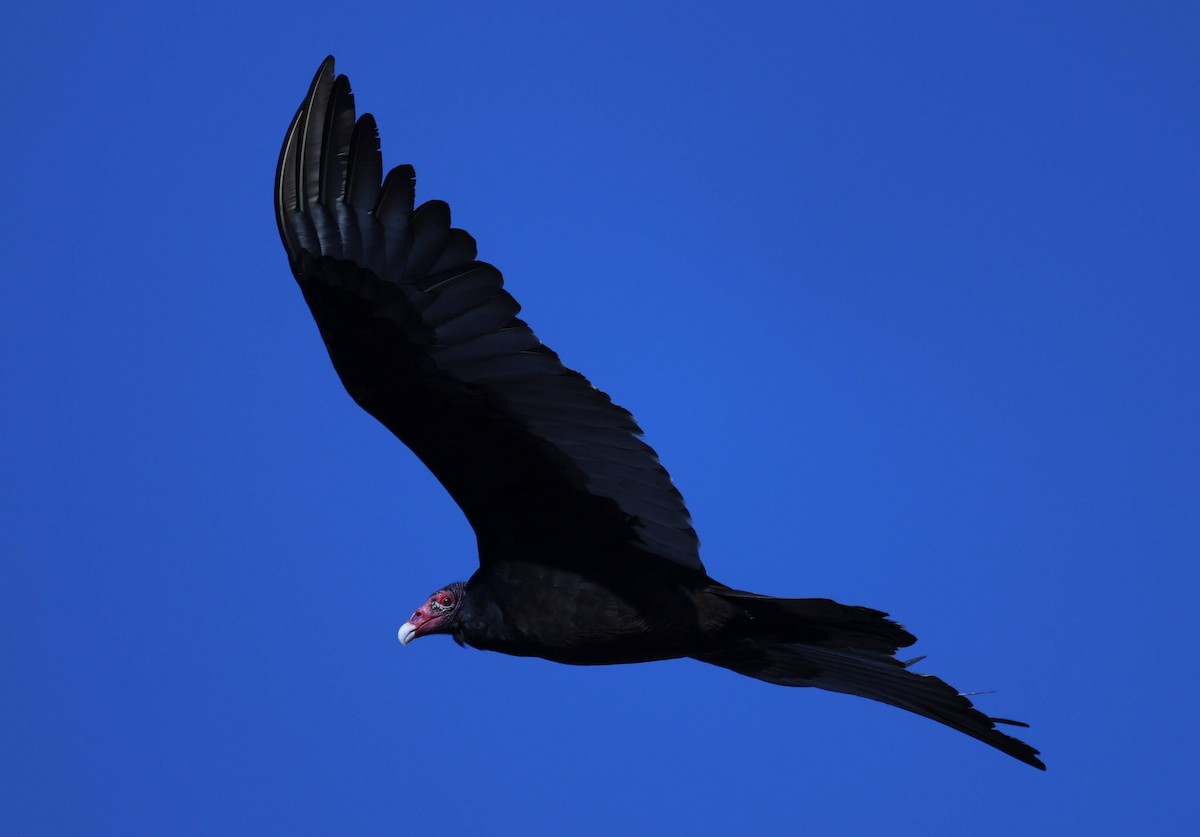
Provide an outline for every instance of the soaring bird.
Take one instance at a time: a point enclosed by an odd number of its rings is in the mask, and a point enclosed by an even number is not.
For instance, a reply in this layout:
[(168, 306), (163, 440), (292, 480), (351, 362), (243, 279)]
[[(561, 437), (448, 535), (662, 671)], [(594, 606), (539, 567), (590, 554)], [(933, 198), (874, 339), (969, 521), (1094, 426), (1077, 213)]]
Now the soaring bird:
[(730, 588), (710, 578), (699, 556), (699, 542), (682, 497), (631, 414), (566, 365), (523, 322), (497, 268), (478, 260), (475, 239), (451, 225), (448, 204), (432, 200), (414, 208), (415, 174), (408, 164), (384, 173), (376, 122), (368, 113), (356, 119), (350, 84), (327, 57), (287, 131), (277, 169), (275, 201), (279, 231), (293, 272), (349, 396), (414, 451), (458, 503), (477, 536), (479, 567), (467, 581), (450, 583), (433, 593), (398, 631), (402, 644), (430, 634), (450, 634), (460, 645), (578, 665), (634, 663), (687, 657), (782, 686), (809, 686), (869, 698), (934, 719), (1042, 770), (1037, 750), (995, 726), (1026, 724), (984, 715), (968, 698), (937, 677), (917, 673), (895, 655), (916, 638), (881, 611), (820, 598), (778, 598)]

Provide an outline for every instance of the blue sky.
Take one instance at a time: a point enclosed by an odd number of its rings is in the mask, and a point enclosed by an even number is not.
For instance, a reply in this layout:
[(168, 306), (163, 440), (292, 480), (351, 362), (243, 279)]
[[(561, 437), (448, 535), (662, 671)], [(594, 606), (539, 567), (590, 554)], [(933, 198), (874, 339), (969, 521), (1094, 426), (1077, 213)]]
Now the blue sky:
[[(6, 303), (0, 307), (0, 503), (0, 819), (16, 834), (384, 834), (448, 828), (465, 833), (968, 833), (975, 835), (1178, 832), (1191, 816), (1196, 751), (1194, 601), (1200, 545), (1200, 244), (1199, 14), (1193, 4), (626, 4), (319, 4), (217, 3), (41, 5), (10, 11), (0, 36), (9, 65), (8, 128), (0, 134)], [(927, 670), (981, 696), (985, 711), (1025, 720), (1050, 769), (1043, 774), (922, 718), (846, 696), (768, 686), (690, 661), (587, 670), (460, 649), (443, 637), (400, 648), (395, 629), (434, 587), (474, 570), (474, 538), (456, 507), (414, 457), (343, 394), (287, 266), (272, 218), (271, 183), (281, 138), (320, 60), (331, 52), (381, 126), (385, 163), (417, 166), (419, 199), (444, 198), (498, 268), (541, 338), (636, 415), (690, 504), (710, 573), (730, 585), (780, 595), (829, 597), (888, 610), (918, 635)]]

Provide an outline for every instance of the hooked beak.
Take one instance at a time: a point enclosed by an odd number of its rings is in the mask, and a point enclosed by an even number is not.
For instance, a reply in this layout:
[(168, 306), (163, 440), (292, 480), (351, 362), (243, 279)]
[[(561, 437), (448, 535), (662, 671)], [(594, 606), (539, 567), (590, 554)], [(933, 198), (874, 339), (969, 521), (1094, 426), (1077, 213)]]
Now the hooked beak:
[(398, 638), (401, 644), (406, 646), (414, 637), (417, 631), (417, 626), (412, 621), (408, 621), (401, 626), (398, 632)]

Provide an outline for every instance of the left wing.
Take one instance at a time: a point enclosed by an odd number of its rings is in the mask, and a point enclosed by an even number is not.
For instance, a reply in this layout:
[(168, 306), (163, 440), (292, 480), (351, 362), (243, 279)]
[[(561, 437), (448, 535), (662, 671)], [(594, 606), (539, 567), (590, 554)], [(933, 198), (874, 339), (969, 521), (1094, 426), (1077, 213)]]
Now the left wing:
[(275, 200), (279, 230), (292, 267), (344, 386), (357, 403), (411, 447), (461, 506), (478, 536), (482, 562), (493, 551), (542, 549), (538, 560), (577, 561), (570, 544), (624, 543), (702, 573), (698, 541), (682, 498), (631, 415), (558, 359), (517, 316), (519, 306), (503, 288), (500, 271), (476, 259), (475, 241), (466, 232), (450, 227), (449, 206), (434, 200), (414, 209), (414, 171), (406, 164), (390, 171), (381, 186), (382, 167), (376, 123), (369, 114), (356, 121), (348, 79), (334, 75), (332, 56), (323, 63), (286, 136), (277, 171)]

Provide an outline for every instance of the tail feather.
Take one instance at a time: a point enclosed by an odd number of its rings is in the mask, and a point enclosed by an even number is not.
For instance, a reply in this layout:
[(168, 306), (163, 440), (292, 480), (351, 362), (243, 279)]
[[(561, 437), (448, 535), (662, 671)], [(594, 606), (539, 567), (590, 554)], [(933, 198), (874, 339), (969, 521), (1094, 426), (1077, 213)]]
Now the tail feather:
[[(902, 662), (893, 656), (897, 649), (912, 644), (914, 637), (879, 611), (850, 607), (819, 599), (779, 599), (736, 593), (731, 596), (722, 591), (722, 597), (749, 605), (745, 633), (720, 649), (695, 658), (773, 684), (798, 687), (809, 686), (868, 698), (927, 717), (973, 737), (1025, 763), (1044, 770), (1038, 751), (1023, 741), (998, 731), (996, 724), (1028, 726), (1020, 722), (990, 717), (979, 711), (966, 696), (935, 676), (918, 674), (908, 668), (925, 657)], [(796, 620), (788, 623), (789, 614)]]
[(720, 587), (712, 591), (722, 600), (737, 607), (750, 621), (755, 635), (773, 635), (782, 639), (810, 642), (826, 647), (878, 651), (889, 655), (916, 642), (916, 638), (902, 626), (889, 619), (886, 613), (866, 607), (844, 605), (826, 598), (778, 598)]

